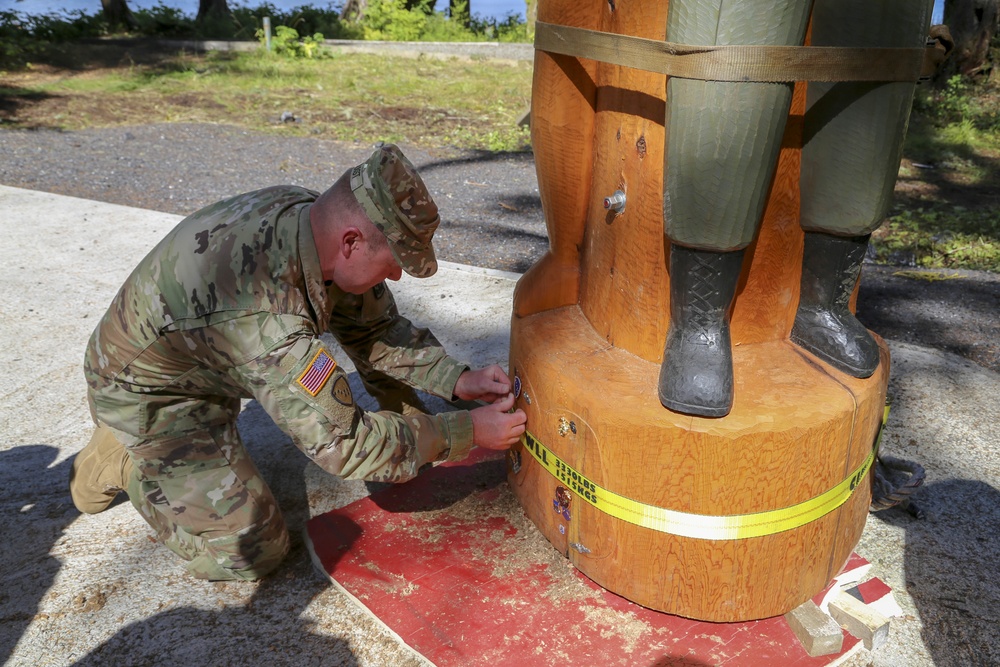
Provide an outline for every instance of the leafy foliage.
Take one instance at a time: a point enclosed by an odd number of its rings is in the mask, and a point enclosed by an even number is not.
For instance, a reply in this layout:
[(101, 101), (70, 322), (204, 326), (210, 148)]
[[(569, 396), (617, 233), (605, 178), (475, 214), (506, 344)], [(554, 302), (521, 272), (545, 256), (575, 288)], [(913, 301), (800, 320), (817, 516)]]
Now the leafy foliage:
[[(316, 33), (311, 36), (300, 37), (298, 31), (285, 25), (277, 25), (271, 40), (271, 49), (276, 55), (291, 58), (318, 59), (333, 57), (331, 51), (323, 45), (324, 39), (322, 33)], [(266, 41), (265, 29), (259, 29), (255, 35), (263, 45)]]
[[(253, 6), (235, 5), (229, 18), (210, 18), (201, 22), (175, 8), (160, 3), (152, 8), (132, 11), (139, 28), (133, 35), (173, 38), (218, 39), (253, 39), (262, 26), (264, 17), (269, 17), (276, 33), (278, 25), (293, 28), (300, 35), (321, 34), (330, 39), (370, 39), (400, 41), (528, 41), (526, 25), (517, 15), (511, 14), (501, 19), (470, 16), (467, 2), (459, 3), (451, 15), (434, 11), (434, 0), (422, 0), (408, 10), (405, 0), (370, 0), (365, 16), (358, 22), (341, 20), (339, 7), (318, 8), (312, 5), (303, 5), (284, 11), (265, 1)], [(0, 11), (0, 56), (7, 54), (8, 60), (18, 51), (31, 51), (29, 40), (53, 43), (112, 35), (113, 31), (100, 11), (90, 16), (82, 11), (32, 15), (11, 11)]]

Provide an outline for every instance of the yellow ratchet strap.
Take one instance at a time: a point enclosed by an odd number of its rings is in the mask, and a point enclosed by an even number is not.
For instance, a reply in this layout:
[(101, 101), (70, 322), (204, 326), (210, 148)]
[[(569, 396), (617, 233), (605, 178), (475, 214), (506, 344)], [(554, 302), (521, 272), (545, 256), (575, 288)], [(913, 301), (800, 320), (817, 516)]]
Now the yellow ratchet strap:
[(653, 530), (683, 537), (711, 540), (734, 540), (765, 536), (794, 529), (821, 518), (846, 502), (864, 479), (874, 463), (889, 409), (886, 405), (881, 426), (870, 454), (848, 477), (831, 489), (813, 498), (789, 507), (750, 514), (717, 516), (682, 512), (653, 506), (636, 501), (599, 486), (568, 465), (527, 431), (521, 438), (521, 444), (541, 466), (582, 499), (597, 509), (618, 519)]

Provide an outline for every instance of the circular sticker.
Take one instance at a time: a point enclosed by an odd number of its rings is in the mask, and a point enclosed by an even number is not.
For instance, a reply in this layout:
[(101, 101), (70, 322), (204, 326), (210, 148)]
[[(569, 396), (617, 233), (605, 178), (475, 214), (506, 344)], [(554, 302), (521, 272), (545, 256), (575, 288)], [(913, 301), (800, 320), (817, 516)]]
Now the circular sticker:
[(522, 384), (521, 386), (521, 381), (519, 377), (515, 375), (513, 383), (514, 398), (519, 398), (521, 391)]

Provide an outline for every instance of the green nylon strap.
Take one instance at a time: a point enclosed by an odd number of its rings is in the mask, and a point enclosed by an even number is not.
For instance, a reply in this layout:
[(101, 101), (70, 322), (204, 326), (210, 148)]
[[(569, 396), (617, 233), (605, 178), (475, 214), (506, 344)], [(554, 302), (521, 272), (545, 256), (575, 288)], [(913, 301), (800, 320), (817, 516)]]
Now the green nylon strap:
[(540, 22), (536, 22), (534, 48), (539, 51), (590, 59), (680, 78), (713, 81), (743, 82), (842, 81), (901, 81), (914, 82), (934, 72), (934, 48), (861, 48), (794, 46), (700, 46), (675, 43)]

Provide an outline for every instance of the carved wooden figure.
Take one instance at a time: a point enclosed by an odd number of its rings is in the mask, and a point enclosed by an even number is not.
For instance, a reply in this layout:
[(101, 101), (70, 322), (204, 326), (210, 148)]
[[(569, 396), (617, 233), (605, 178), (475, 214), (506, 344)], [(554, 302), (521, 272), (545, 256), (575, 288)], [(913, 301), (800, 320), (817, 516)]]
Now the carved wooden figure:
[[(533, 82), (532, 137), (550, 250), (519, 282), (515, 292), (510, 361), (519, 406), (527, 412), (529, 436), (510, 454), (510, 482), (530, 517), (556, 548), (599, 584), (647, 607), (703, 620), (736, 621), (784, 614), (821, 590), (845, 562), (860, 537), (871, 497), (867, 474), (883, 412), (889, 366), (887, 346), (856, 322), (850, 308), (868, 235), (887, 213), (914, 83), (736, 83), (682, 79), (594, 60), (537, 50)], [(691, 44), (738, 44), (864, 46), (922, 46), (931, 2), (899, 0), (683, 0), (631, 3), (590, 0), (538, 0), (539, 30), (550, 24)]]

